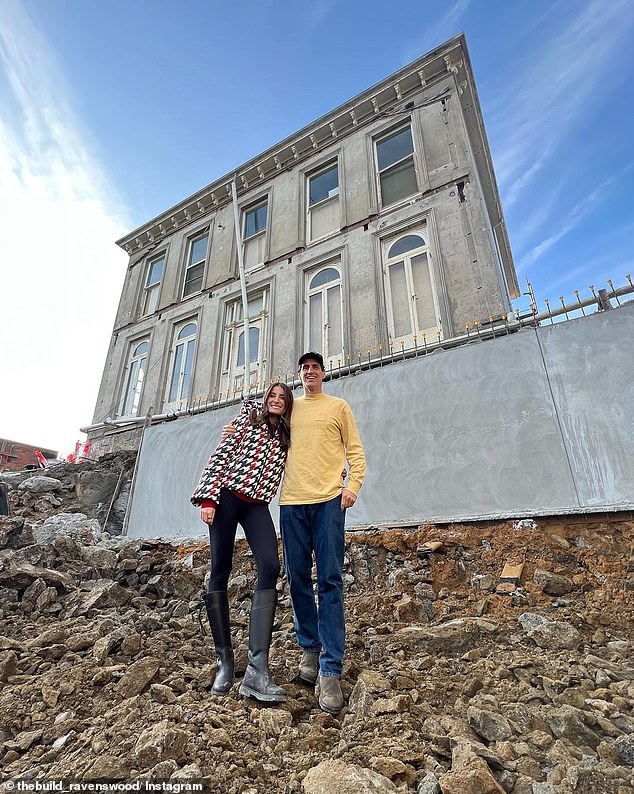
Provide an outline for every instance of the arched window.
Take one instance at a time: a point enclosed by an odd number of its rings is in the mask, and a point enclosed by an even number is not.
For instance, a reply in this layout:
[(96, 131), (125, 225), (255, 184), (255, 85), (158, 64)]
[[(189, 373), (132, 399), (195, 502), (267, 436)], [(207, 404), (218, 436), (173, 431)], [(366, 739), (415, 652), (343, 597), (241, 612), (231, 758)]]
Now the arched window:
[(306, 334), (309, 349), (321, 353), (325, 360), (335, 365), (337, 358), (342, 358), (343, 352), (342, 282), (340, 268), (330, 265), (312, 272), (307, 277), (307, 290), (306, 297), (307, 307)]
[(416, 335), (416, 345), (424, 344), (423, 335), (430, 341), (436, 341), (440, 324), (430, 263), (430, 255), (427, 242), (423, 234), (410, 232), (393, 241), (387, 241), (384, 245), (384, 267), (388, 325), (389, 334), (392, 343), (403, 344), (407, 347), (414, 346)]
[(190, 321), (185, 324), (176, 328), (171, 357), (172, 362), (168, 396), (168, 403), (172, 403), (189, 398), (191, 391), (197, 328), (197, 322)]
[(147, 365), (149, 349), (149, 342), (145, 339), (144, 341), (135, 343), (131, 346), (128, 364), (128, 372), (125, 382), (121, 413), (122, 416), (137, 416), (140, 403)]
[(426, 245), (424, 237), (418, 234), (408, 234), (401, 238), (390, 246), (388, 253), (388, 258), (393, 260), (393, 258), (409, 252)]

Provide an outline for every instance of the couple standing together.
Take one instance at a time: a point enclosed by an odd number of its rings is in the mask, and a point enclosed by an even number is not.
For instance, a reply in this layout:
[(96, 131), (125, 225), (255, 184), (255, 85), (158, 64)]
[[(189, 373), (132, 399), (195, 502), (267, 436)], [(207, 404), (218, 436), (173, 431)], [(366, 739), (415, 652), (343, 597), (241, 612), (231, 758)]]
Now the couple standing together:
[[(299, 358), (298, 373), (305, 394), (295, 401), (287, 384), (275, 383), (266, 390), (262, 405), (246, 400), (239, 416), (232, 423), (233, 432), (222, 440), (210, 458), (190, 501), (201, 508), (201, 519), (209, 525), (211, 570), (204, 598), (217, 656), (217, 668), (212, 694), (227, 695), (235, 678), (227, 592), (237, 525), (241, 524), (256, 561), (258, 579), (252, 602), (249, 626), (249, 661), (239, 693), (267, 702), (283, 702), (285, 691), (271, 680), (268, 662), (277, 597), (276, 584), (280, 571), (276, 534), (268, 506), (284, 476), (279, 502), (283, 557), (293, 607), (296, 637), (302, 651), (298, 678), (312, 686), (319, 680), (319, 706), (334, 716), (344, 707), (340, 683), (345, 639), (343, 588), (344, 530), (346, 509), (354, 505), (365, 474), (365, 457), (354, 418), (347, 401), (323, 393), (324, 363), (321, 354), (309, 351)], [(312, 574), (313, 554), (317, 573), (318, 599), (315, 603)], [(349, 466), (348, 483), (344, 484), (346, 460)]]

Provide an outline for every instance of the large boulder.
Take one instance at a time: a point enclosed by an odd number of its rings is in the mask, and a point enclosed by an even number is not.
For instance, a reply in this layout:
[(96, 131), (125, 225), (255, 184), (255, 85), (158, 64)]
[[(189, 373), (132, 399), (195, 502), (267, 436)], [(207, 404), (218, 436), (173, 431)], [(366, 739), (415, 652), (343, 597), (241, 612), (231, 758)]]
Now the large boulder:
[(95, 517), (101, 513), (105, 514), (111, 504), (120, 475), (113, 471), (95, 471), (80, 471), (75, 488), (77, 499), (82, 510), (90, 517)]
[(32, 529), (29, 525), (25, 523), (25, 519), (21, 517), (9, 517), (2, 515), (0, 517), (0, 549), (17, 549), (26, 547), (35, 543), (33, 535)]
[(165, 719), (143, 731), (136, 742), (134, 750), (139, 763), (144, 769), (165, 760), (171, 759), (177, 762), (183, 762), (186, 758), (187, 745), (190, 739), (189, 733), (173, 726)]
[(47, 544), (53, 542), (58, 535), (64, 535), (86, 544), (98, 542), (103, 536), (99, 523), (96, 519), (92, 519), (83, 513), (66, 513), (62, 512), (48, 517), (41, 526), (34, 527), (34, 534), (36, 541), (40, 544)]
[(327, 759), (309, 770), (302, 782), (304, 794), (390, 794), (397, 791), (396, 786), (385, 776), (372, 770), (353, 764), (347, 764), (340, 760), (334, 759)]
[(58, 479), (46, 476), (33, 476), (23, 481), (17, 486), (19, 490), (21, 490), (36, 494), (60, 490), (62, 487), (62, 482)]

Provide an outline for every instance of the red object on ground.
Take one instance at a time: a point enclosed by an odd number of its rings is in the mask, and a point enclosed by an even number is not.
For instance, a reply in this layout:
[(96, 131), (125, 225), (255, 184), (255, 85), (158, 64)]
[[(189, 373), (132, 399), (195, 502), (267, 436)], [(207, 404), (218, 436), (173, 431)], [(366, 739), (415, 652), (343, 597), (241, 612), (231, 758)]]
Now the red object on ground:
[(35, 450), (34, 453), (35, 457), (36, 457), (41, 468), (47, 468), (48, 464), (46, 459), (40, 450)]
[(89, 455), (91, 447), (91, 441), (84, 441), (86, 442), (76, 441), (74, 452), (69, 454), (67, 457), (67, 462), (77, 463), (81, 463), (88, 459), (89, 461)]

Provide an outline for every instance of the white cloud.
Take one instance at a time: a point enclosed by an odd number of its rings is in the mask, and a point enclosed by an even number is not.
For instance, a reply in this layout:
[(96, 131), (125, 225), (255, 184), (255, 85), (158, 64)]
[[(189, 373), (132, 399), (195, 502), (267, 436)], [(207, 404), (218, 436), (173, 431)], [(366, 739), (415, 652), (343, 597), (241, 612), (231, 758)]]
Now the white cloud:
[(503, 142), (495, 151), (496, 173), (508, 207), (518, 200), (537, 174), (542, 171), (567, 143), (571, 130), (588, 111), (594, 94), (598, 97), (613, 65), (616, 54), (622, 47), (634, 24), (634, 8), (628, 0), (615, 0), (609, 4), (601, 0), (591, 0), (582, 6), (576, 3), (569, 4), (565, 23), (558, 30), (551, 14), (539, 40), (539, 49), (522, 62), (506, 64), (507, 71), (501, 71), (498, 98), (490, 123), (491, 137)]
[(534, 235), (540, 233), (547, 224), (551, 223), (553, 218), (563, 190), (567, 182), (567, 176), (552, 185), (548, 185), (549, 193), (540, 193), (539, 200), (527, 216), (523, 215), (520, 223), (513, 235), (513, 245), (516, 256), (533, 239)]
[[(551, 306), (556, 306), (553, 302), (559, 288), (563, 286), (568, 287), (569, 284), (574, 283), (579, 285), (581, 276), (587, 275), (596, 268), (596, 261), (584, 262), (580, 265), (567, 271), (559, 277), (547, 282), (543, 288), (543, 293), (547, 299), (550, 295)], [(565, 295), (565, 302), (568, 304), (573, 304), (574, 300), (571, 295)], [(590, 297), (590, 292), (582, 295), (582, 291), (580, 289), (580, 298)]]
[[(631, 272), (634, 261), (631, 256), (619, 260), (615, 270), (614, 254), (610, 253), (585, 260), (577, 267), (548, 282), (544, 286), (544, 295), (555, 295), (561, 286), (569, 287), (571, 283), (577, 283), (582, 300), (591, 296), (590, 283), (592, 281), (595, 291), (601, 288), (609, 288), (606, 280), (611, 279), (615, 288), (627, 286), (627, 281), (625, 274)], [(571, 296), (567, 296), (567, 303), (573, 303)], [(583, 275), (585, 279), (585, 283), (579, 280)], [(626, 300), (632, 299), (629, 295)]]
[(565, 236), (576, 227), (602, 203), (608, 198), (609, 189), (616, 182), (616, 177), (608, 177), (589, 194), (585, 196), (571, 208), (557, 226), (556, 231), (531, 249), (522, 259), (518, 269), (520, 273), (524, 271)]
[(60, 450), (64, 455), (71, 451), (81, 427), (91, 420), (127, 258), (113, 243), (130, 225), (119, 214), (120, 203), (91, 152), (86, 136), (72, 110), (68, 89), (44, 38), (16, 0), (4, 0), (0, 6), (0, 63), (6, 87), (2, 102), (7, 111), (0, 125), (0, 211), (1, 215), (0, 252), (3, 274), (3, 338), (1, 347), (0, 436)]

